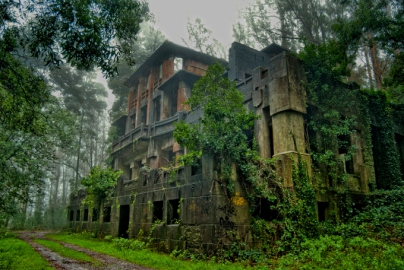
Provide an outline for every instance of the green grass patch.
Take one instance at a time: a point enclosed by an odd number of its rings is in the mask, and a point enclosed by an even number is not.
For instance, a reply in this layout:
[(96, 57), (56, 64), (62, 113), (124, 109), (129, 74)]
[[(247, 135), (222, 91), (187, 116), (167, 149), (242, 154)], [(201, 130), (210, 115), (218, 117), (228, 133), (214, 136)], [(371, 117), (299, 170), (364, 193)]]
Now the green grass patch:
[(348, 238), (346, 239), (340, 236), (322, 236), (318, 239), (310, 239), (302, 243), (300, 252), (294, 253), (290, 253), (279, 260), (280, 264), (280, 269), (328, 269), (343, 270), (347, 269), (358, 270), (366, 270), (379, 269), (381, 270), (404, 269), (404, 249), (397, 244), (388, 244), (374, 239), (358, 237)]
[(0, 240), (0, 269), (11, 269), (16, 270), (20, 269), (24, 270), (53, 269), (47, 261), (39, 254), (27, 243), (19, 239), (13, 238), (4, 238)]
[(59, 254), (64, 257), (72, 259), (83, 262), (90, 262), (97, 265), (101, 265), (101, 263), (100, 262), (84, 253), (65, 247), (59, 243), (53, 241), (41, 239), (35, 239), (34, 241), (42, 245)]
[[(86, 238), (80, 235), (72, 234), (73, 235), (59, 234), (53, 234), (51, 235), (47, 235), (47, 237), (60, 241), (69, 243), (104, 254), (105, 254), (143, 266), (155, 269), (174, 270), (182, 269), (195, 270), (210, 270), (214, 269), (221, 270), (227, 270), (250, 269), (252, 268), (241, 264), (227, 263), (220, 264), (208, 261), (185, 261), (173, 258), (168, 255), (154, 252), (146, 249), (138, 250), (129, 250), (127, 249), (119, 250), (110, 243), (93, 239)], [(269, 269), (267, 267), (262, 269)], [(257, 267), (253, 269), (258, 269)]]

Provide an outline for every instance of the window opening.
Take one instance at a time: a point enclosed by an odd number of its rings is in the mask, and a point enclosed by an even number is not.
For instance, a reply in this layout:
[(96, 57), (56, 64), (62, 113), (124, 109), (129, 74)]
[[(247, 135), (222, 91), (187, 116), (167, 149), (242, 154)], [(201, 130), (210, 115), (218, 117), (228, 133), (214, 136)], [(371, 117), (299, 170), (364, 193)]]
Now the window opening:
[(76, 221), (80, 221), (80, 210), (77, 210), (76, 215)]
[(98, 219), (98, 209), (94, 208), (93, 210), (92, 221), (97, 221)]
[(279, 215), (279, 213), (276, 208), (276, 204), (274, 203), (271, 204), (267, 199), (263, 198), (256, 198), (255, 203), (254, 216), (261, 218), (267, 221), (270, 221), (278, 219)]
[(168, 201), (167, 218), (167, 224), (175, 224), (179, 222), (179, 210), (180, 200), (176, 199), (177, 200), (170, 200)]
[(110, 222), (111, 218), (111, 207), (105, 207), (104, 210), (103, 215), (104, 213), (103, 222)]
[(129, 228), (130, 212), (130, 206), (128, 205), (121, 205), (119, 209), (120, 213), (119, 220), (119, 231), (118, 235), (119, 237), (128, 238), (129, 236), (128, 232)]
[(177, 57), (175, 58), (174, 59), (174, 73), (182, 69), (183, 67), (183, 58), (179, 58)]
[(88, 209), (84, 209), (84, 212), (83, 221), (88, 221)]
[(144, 106), (141, 110), (141, 124), (146, 124), (147, 116), (147, 106)]
[(69, 217), (69, 221), (74, 221), (74, 211), (72, 210), (71, 209)]
[(161, 113), (161, 98), (159, 97), (155, 99), (154, 100), (154, 112), (153, 117), (154, 122), (156, 122), (160, 121)]
[(327, 216), (328, 202), (317, 202), (318, 210), (318, 220), (319, 222), (323, 222), (326, 221)]
[(155, 201), (157, 202), (153, 202), (153, 221), (152, 219), (153, 224), (156, 220), (163, 220), (163, 201)]

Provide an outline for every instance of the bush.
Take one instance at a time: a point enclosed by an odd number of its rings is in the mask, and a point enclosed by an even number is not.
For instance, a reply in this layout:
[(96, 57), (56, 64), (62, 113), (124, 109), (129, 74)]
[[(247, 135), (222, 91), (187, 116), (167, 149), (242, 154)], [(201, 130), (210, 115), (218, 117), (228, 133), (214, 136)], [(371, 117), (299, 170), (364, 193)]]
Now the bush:
[(137, 250), (141, 250), (145, 248), (145, 243), (141, 241), (137, 240), (131, 240), (123, 238), (115, 238), (113, 239), (112, 240), (112, 244), (116, 249), (121, 250), (132, 250), (136, 251)]
[(282, 257), (279, 261), (279, 269), (357, 269), (404, 269), (404, 250), (397, 244), (393, 245), (384, 243), (373, 239), (366, 239), (361, 237), (357, 237), (346, 239), (340, 236), (322, 236), (318, 239), (312, 240), (307, 240), (301, 244), (301, 251), (298, 253), (291, 253)]

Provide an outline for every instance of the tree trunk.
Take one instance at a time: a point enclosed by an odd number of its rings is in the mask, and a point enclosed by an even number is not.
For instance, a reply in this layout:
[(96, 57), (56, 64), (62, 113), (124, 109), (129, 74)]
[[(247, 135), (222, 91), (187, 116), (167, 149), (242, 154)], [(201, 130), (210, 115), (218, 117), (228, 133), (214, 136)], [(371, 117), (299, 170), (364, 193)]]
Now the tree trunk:
[(369, 38), (370, 54), (373, 70), (373, 72), (375, 79), (375, 83), (376, 89), (381, 89), (382, 85), (382, 76), (378, 56), (376, 43), (374, 41), (372, 33), (369, 33), (368, 36)]
[(62, 204), (64, 208), (66, 204), (66, 190), (67, 186), (66, 183), (65, 170), (65, 166), (63, 166), (62, 169), (62, 179), (63, 183), (62, 198)]
[(53, 195), (53, 201), (54, 207), (58, 202), (57, 198), (58, 200), (59, 183), (61, 171), (61, 167), (60, 160), (59, 161), (56, 165), (55, 182), (54, 190)]
[(363, 38), (362, 39), (362, 44), (365, 57), (366, 64), (366, 68), (368, 75), (369, 85), (372, 90), (374, 86), (373, 83), (372, 69), (370, 65), (369, 56), (368, 48), (365, 44)]
[(83, 126), (84, 118), (84, 113), (85, 112), (81, 111), (82, 115), (81, 119), (79, 135), (79, 140), (77, 152), (77, 159), (75, 175), (75, 190), (77, 190), (78, 189), (79, 175), (80, 156), (81, 145), (82, 137)]

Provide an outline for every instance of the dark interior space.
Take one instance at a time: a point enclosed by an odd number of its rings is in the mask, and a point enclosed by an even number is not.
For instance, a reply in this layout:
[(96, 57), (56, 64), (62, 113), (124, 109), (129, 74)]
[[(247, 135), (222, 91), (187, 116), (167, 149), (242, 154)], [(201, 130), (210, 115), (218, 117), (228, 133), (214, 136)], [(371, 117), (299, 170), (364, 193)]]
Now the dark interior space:
[(382, 152), (382, 150), (380, 142), (380, 130), (378, 127), (371, 125), (371, 129), (372, 149), (374, 163), (374, 167), (376, 179), (376, 186), (380, 186), (380, 183), (378, 183), (378, 179), (380, 182), (381, 176), (381, 172), (380, 167), (381, 163), (381, 159), (383, 156), (381, 152)]
[(127, 238), (129, 237), (128, 228), (129, 230), (130, 212), (130, 206), (128, 205), (121, 205), (120, 208), (119, 227), (118, 237)]
[(80, 210), (77, 210), (76, 215), (76, 221), (80, 221)]
[(327, 202), (317, 202), (318, 210), (318, 220), (319, 222), (323, 222), (326, 221), (327, 217), (327, 210), (329, 206), (329, 203)]
[(163, 220), (163, 201), (157, 201), (153, 203), (153, 221), (152, 219), (153, 224), (156, 220)]
[(168, 201), (167, 218), (167, 224), (174, 224), (178, 222), (179, 220), (179, 214), (178, 212), (180, 200), (176, 199), (177, 200), (170, 200)]
[(267, 199), (263, 198), (257, 198), (255, 201), (255, 207), (253, 215), (257, 217), (261, 218), (267, 221), (270, 221), (275, 220), (280, 218), (279, 216), (279, 212), (277, 211), (275, 207), (275, 203), (270, 203)]
[(83, 221), (88, 221), (88, 209), (84, 209)]
[(94, 208), (93, 210), (92, 221), (97, 221), (98, 219), (98, 209)]
[(161, 97), (156, 97), (158, 98), (154, 99), (154, 111), (153, 115), (154, 119), (154, 122), (156, 122), (160, 121), (161, 111), (161, 101), (160, 103)]
[(103, 218), (103, 222), (110, 222), (111, 218), (111, 207), (105, 207), (104, 210), (103, 214), (104, 214)]

